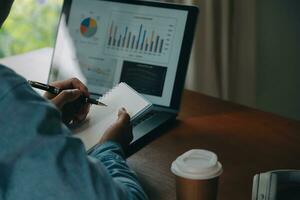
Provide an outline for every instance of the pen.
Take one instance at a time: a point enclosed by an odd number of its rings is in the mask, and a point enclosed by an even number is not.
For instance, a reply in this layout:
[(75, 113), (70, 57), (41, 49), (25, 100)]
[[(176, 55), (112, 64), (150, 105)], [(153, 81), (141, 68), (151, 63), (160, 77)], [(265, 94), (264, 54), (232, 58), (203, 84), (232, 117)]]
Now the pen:
[[(32, 87), (46, 91), (52, 94), (57, 95), (63, 91), (63, 89), (58, 88), (45, 84), (34, 81), (32, 81), (28, 80), (28, 82)], [(84, 103), (89, 103), (91, 104), (103, 106), (107, 106), (107, 105), (95, 99), (94, 99), (87, 97), (82, 96)]]

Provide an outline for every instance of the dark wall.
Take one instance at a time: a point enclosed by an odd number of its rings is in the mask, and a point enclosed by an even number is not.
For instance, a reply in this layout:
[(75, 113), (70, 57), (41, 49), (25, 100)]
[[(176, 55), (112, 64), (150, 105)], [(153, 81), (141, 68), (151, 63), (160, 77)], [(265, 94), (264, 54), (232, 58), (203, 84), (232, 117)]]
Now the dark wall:
[(288, 117), (300, 120), (300, 0), (257, 0), (257, 67), (256, 71), (257, 75), (257, 82), (256, 86), (257, 98), (257, 104), (258, 108), (268, 111), (274, 112)]

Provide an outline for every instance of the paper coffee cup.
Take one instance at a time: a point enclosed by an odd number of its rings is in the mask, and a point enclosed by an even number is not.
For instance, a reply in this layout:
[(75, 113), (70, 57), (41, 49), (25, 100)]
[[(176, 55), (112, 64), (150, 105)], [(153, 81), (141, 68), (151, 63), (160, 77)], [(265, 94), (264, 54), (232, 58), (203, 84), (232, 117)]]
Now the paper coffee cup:
[(216, 154), (212, 152), (205, 150), (198, 150), (194, 149), (196, 150), (191, 150), (185, 153), (180, 156), (172, 163), (171, 170), (176, 176), (176, 190), (178, 200), (216, 200), (217, 196), (218, 186), (218, 180), (223, 171), (221, 163), (219, 162)]

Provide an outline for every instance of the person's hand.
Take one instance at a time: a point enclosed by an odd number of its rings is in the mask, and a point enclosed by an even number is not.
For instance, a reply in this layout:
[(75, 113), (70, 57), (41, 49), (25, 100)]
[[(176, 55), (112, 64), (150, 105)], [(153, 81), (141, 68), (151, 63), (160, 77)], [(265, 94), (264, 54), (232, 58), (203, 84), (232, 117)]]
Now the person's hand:
[(83, 104), (80, 100), (79, 97), (82, 95), (88, 97), (89, 97), (89, 93), (87, 88), (81, 81), (76, 78), (72, 78), (64, 81), (60, 81), (51, 83), (50, 85), (64, 90), (58, 95), (54, 95), (50, 93), (46, 92), (44, 95), (44, 97), (50, 100), (55, 104), (57, 108), (61, 110), (63, 122), (68, 125), (73, 124), (77, 124), (83, 121), (86, 117), (89, 111), (90, 105), (87, 103)]
[(108, 141), (112, 141), (117, 143), (121, 145), (124, 151), (126, 151), (130, 143), (133, 139), (132, 129), (132, 125), (130, 123), (130, 117), (127, 112), (124, 108), (123, 108), (119, 110), (118, 114), (118, 118), (116, 122), (106, 130), (104, 134), (101, 138), (100, 143), (103, 143)]

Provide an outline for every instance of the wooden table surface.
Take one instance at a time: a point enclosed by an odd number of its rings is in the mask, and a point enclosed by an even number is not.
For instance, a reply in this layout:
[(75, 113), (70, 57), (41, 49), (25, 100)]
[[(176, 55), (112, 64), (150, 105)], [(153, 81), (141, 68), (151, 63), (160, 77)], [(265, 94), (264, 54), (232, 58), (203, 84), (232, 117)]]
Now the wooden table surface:
[(220, 179), (218, 200), (247, 200), (251, 199), (252, 182), (253, 176), (257, 173), (277, 169), (300, 169), (300, 122), (280, 117), (272, 114), (259, 111), (189, 91), (185, 91), (183, 97), (182, 108), (177, 123), (168, 129), (163, 135), (146, 146), (128, 159), (128, 163), (137, 173), (144, 188), (149, 196), (153, 200), (170, 200), (175, 199), (175, 180), (170, 170), (171, 163), (179, 155), (190, 149), (196, 148), (207, 149), (215, 152), (218, 156), (224, 168), (224, 172)]

